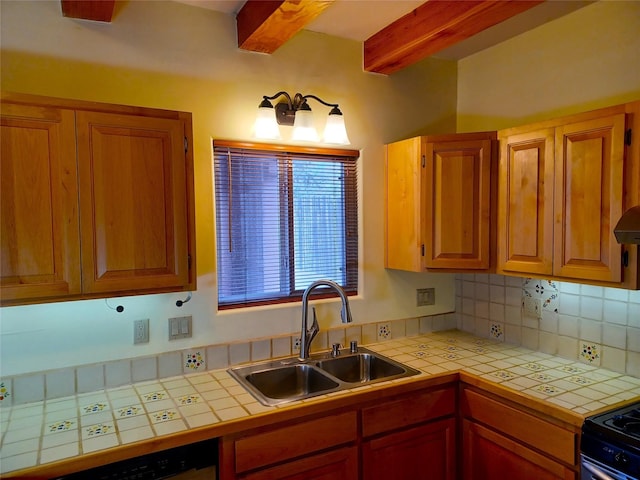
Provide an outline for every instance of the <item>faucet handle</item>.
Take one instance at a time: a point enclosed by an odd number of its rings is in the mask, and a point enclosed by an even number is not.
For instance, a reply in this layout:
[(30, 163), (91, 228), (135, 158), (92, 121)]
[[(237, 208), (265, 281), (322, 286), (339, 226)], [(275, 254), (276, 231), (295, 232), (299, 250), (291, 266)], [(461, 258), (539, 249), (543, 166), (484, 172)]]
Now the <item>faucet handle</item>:
[(358, 351), (358, 344), (357, 340), (352, 340), (350, 343), (350, 353), (357, 353)]
[(336, 343), (332, 344), (332, 350), (331, 355), (332, 357), (336, 357), (340, 355), (340, 350), (341, 344), (339, 343)]
[(310, 345), (313, 339), (317, 334), (319, 331), (319, 325), (317, 321), (316, 312), (316, 311), (315, 307), (312, 307), (312, 309), (313, 319), (312, 324), (307, 333), (308, 333), (308, 344)]

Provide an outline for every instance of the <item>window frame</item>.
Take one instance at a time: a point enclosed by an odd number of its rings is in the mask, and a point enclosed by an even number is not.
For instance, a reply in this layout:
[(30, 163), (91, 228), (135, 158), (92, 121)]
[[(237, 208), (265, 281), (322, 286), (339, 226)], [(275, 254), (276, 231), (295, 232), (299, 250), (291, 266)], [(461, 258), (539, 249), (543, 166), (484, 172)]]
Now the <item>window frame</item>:
[[(216, 204), (216, 182), (215, 161), (216, 149), (223, 148), (228, 148), (232, 150), (255, 150), (262, 153), (267, 152), (273, 152), (280, 155), (292, 154), (329, 156), (351, 158), (354, 163), (354, 170), (358, 172), (358, 160), (361, 153), (357, 150), (336, 148), (314, 147), (261, 143), (227, 140), (213, 140), (213, 159), (214, 215), (218, 215), (218, 208)], [(352, 225), (356, 232), (346, 233), (345, 240), (345, 252), (349, 249), (355, 249), (356, 267), (351, 269), (347, 268), (347, 286), (342, 287), (348, 296), (355, 296), (358, 292), (359, 258), (359, 230), (358, 183), (357, 172), (355, 178), (349, 179), (353, 188), (345, 188), (345, 227)], [(230, 303), (220, 304), (219, 290), (217, 295), (218, 310), (229, 310), (243, 308), (299, 302), (302, 298), (303, 291), (294, 290), (290, 295), (259, 300), (241, 301)], [(336, 297), (335, 292), (316, 289), (312, 295), (313, 299)], [(218, 275), (218, 234), (216, 230), (215, 234), (216, 246), (216, 279)], [(291, 222), (293, 213), (292, 202), (289, 206), (288, 218)], [(351, 212), (347, 207), (349, 202), (355, 202), (355, 208)], [(290, 248), (290, 255), (293, 255), (293, 242), (289, 242)], [(289, 276), (294, 277), (293, 269), (289, 270)], [(288, 235), (293, 235), (293, 229), (288, 229)], [(217, 219), (214, 224), (217, 229)], [(286, 168), (292, 168), (289, 164)]]

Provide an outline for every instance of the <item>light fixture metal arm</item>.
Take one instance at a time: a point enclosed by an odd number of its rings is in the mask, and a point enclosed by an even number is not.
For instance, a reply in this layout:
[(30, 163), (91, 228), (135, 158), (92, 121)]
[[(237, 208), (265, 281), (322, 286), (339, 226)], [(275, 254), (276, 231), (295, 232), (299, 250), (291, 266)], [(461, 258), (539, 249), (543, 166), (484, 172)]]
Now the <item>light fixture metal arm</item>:
[(289, 109), (293, 109), (294, 103), (294, 102), (289, 94), (285, 91), (281, 91), (271, 96), (267, 96), (265, 95), (264, 94), (263, 99), (268, 101), (277, 99), (278, 97), (282, 96), (286, 97), (288, 106), (289, 106)]
[(326, 106), (331, 107), (337, 107), (340, 105), (326, 102), (318, 97), (310, 94), (311, 95), (305, 95), (301, 97), (304, 99), (313, 98), (313, 99)]

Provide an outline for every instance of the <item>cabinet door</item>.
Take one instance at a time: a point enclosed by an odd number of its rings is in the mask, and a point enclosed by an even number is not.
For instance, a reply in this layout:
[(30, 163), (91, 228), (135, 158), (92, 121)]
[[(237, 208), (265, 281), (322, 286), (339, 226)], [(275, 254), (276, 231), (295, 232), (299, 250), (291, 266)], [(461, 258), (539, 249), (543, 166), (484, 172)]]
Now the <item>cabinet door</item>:
[(385, 436), (363, 443), (363, 479), (368, 480), (412, 480), (420, 478), (428, 478), (432, 480), (453, 480), (456, 476), (456, 459), (455, 455), (456, 445), (455, 419), (446, 419)]
[(423, 271), (422, 260), (422, 227), (424, 220), (421, 207), (423, 203), (421, 157), (422, 159), (422, 140), (420, 136), (386, 145), (385, 174), (385, 267), (395, 269), (418, 272)]
[(498, 270), (503, 271), (553, 275), (553, 197), (554, 163), (554, 129), (550, 128), (500, 138), (501, 150), (499, 170), (498, 223)]
[(312, 456), (261, 471), (239, 477), (245, 480), (353, 480), (358, 479), (358, 458), (357, 447), (349, 447)]
[(617, 243), (613, 234), (613, 228), (623, 212), (624, 142), (625, 114), (620, 114), (563, 126), (556, 128), (555, 216), (554, 239), (554, 275), (565, 277), (614, 282), (620, 282), (622, 278), (621, 259), (622, 247)]
[(537, 480), (575, 480), (577, 476), (576, 472), (526, 447), (491, 430), (467, 420), (463, 420), (463, 477), (468, 480), (502, 479)]
[(427, 217), (424, 223), (425, 255), (426, 268), (463, 269), (467, 270), (480, 269), (488, 269), (490, 265), (491, 181), (492, 142), (488, 140), (474, 140), (472, 141), (451, 141), (439, 143), (427, 143), (426, 148), (425, 212)]
[(83, 289), (85, 293), (127, 291), (173, 288), (188, 284), (187, 206), (186, 165), (184, 147), (184, 126), (180, 120), (94, 112), (77, 112), (81, 234), (83, 249), (82, 259)]
[(78, 266), (80, 257), (75, 140), (75, 113), (70, 110), (3, 104), (0, 135), (1, 143), (0, 163), (1, 175), (0, 239), (1, 243), (1, 298), (3, 303), (22, 300), (57, 297), (80, 293), (80, 271)]

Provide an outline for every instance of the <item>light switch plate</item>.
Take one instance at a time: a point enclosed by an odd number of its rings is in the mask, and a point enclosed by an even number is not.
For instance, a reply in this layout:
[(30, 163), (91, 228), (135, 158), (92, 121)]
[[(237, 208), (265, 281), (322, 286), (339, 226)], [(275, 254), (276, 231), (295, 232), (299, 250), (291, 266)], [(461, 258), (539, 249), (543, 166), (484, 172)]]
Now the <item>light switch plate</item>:
[(426, 288), (422, 289), (417, 289), (417, 306), (426, 306), (435, 304), (435, 288)]
[(168, 326), (169, 332), (168, 336), (169, 340), (173, 340), (192, 337), (192, 316), (185, 316), (183, 317), (179, 317), (169, 318)]

